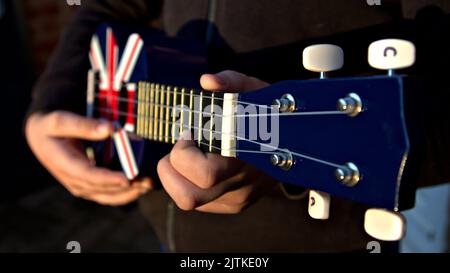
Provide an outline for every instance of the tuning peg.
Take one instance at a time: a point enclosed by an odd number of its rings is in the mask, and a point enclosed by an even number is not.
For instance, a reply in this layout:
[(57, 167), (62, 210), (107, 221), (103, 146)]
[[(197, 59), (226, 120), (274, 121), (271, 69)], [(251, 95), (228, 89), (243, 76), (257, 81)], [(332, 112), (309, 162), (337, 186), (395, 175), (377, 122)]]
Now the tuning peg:
[(320, 78), (322, 79), (326, 78), (326, 73), (332, 71), (338, 70), (343, 67), (344, 61), (344, 54), (343, 50), (339, 46), (328, 44), (319, 44), (310, 46), (304, 49), (303, 54), (303, 64), (304, 68), (310, 71), (316, 72), (320, 72)]
[(329, 218), (330, 199), (330, 195), (326, 193), (318, 191), (312, 190), (310, 190), (309, 195), (308, 213), (312, 218), (321, 220), (325, 220)]
[(411, 66), (415, 63), (416, 55), (416, 50), (414, 44), (409, 41), (397, 39), (385, 39), (374, 42), (369, 46), (368, 55), (368, 61), (371, 66), (377, 69), (388, 70), (388, 75), (393, 77), (395, 69), (399, 69), (406, 68)]
[[(303, 56), (303, 65), (306, 70), (320, 73), (320, 78), (325, 80), (327, 72), (334, 71), (342, 68), (344, 61), (344, 52), (339, 46), (328, 44), (319, 44), (310, 46), (304, 49), (302, 56)], [(321, 191), (310, 190), (309, 195), (308, 214), (315, 219), (325, 220), (329, 218), (330, 199), (330, 195)]]
[(387, 210), (383, 209), (368, 209), (365, 214), (364, 225), (365, 231), (371, 236), (377, 239), (385, 241), (396, 241), (401, 240), (405, 236), (406, 230), (406, 221), (403, 215), (397, 212)]

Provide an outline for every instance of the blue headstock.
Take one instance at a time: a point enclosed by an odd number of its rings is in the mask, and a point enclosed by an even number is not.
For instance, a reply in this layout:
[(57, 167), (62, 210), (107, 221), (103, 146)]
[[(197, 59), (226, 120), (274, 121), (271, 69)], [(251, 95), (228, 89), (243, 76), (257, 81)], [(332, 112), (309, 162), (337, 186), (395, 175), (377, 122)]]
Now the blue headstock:
[[(403, 108), (403, 77), (378, 76), (377, 77), (326, 79), (281, 82), (256, 92), (242, 94), (239, 100), (260, 105), (271, 106), (273, 100), (289, 96), (293, 98), (295, 103), (295, 111), (280, 113), (277, 120), (266, 119), (268, 123), (278, 123), (278, 136), (269, 134), (272, 139), (256, 139), (252, 142), (247, 141), (251, 136), (249, 132), (237, 137), (237, 151), (261, 150), (257, 142), (264, 143), (265, 153), (238, 152), (237, 157), (254, 165), (280, 181), (322, 191), (372, 206), (394, 210), (398, 207), (398, 197), (403, 168), (408, 156), (409, 144)], [(356, 109), (353, 115), (344, 111), (342, 103), (346, 100), (351, 100), (353, 96), (361, 101), (361, 109)], [(276, 164), (274, 155), (287, 158), (292, 157), (292, 166), (283, 167)], [(359, 173), (359, 177), (353, 177), (348, 181), (343, 181), (342, 176), (353, 169)], [(247, 123), (251, 117), (241, 118), (240, 124)], [(274, 152), (267, 151), (271, 147), (278, 147)], [(346, 175), (358, 175), (355, 171)]]

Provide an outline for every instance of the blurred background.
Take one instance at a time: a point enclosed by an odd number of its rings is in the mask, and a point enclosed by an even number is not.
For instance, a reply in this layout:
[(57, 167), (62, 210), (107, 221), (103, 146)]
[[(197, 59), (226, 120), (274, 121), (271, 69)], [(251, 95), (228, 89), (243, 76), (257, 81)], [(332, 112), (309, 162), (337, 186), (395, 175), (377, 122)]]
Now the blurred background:
[(1, 136), (2, 150), (2, 163), (0, 183), (0, 252), (67, 252), (66, 247), (69, 241), (79, 241), (83, 252), (159, 252), (159, 247), (151, 228), (141, 216), (135, 204), (120, 208), (105, 207), (89, 202), (74, 198), (52, 178), (33, 156), (26, 143), (23, 131), (23, 119), (30, 100), (31, 89), (35, 80), (43, 71), (65, 25), (76, 11), (77, 5), (69, 6), (65, 0), (0, 0), (1, 81), (2, 101), (1, 114), (5, 118)]
[[(3, 104), (0, 110), (4, 119), (4, 126), (1, 130), (2, 156), (2, 169), (0, 181), (0, 252), (68, 252), (65, 247), (69, 241), (78, 241), (82, 246), (82, 252), (159, 252), (160, 250), (152, 229), (141, 216), (135, 204), (120, 208), (106, 207), (71, 197), (39, 164), (27, 146), (22, 129), (24, 115), (30, 100), (31, 89), (35, 80), (43, 70), (58, 40), (61, 31), (77, 10), (77, 5), (68, 5), (67, 0), (0, 0), (1, 70), (1, 87)], [(405, 213), (408, 220), (408, 234), (401, 244), (402, 252), (450, 252), (449, 241), (450, 185), (446, 185), (422, 190), (418, 194), (416, 208)]]

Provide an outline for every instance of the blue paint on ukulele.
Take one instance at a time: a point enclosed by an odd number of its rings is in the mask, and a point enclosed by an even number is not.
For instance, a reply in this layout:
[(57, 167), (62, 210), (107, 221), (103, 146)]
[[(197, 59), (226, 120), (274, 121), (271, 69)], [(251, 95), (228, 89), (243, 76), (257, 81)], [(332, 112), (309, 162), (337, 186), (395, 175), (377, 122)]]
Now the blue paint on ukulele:
[[(351, 161), (357, 165), (362, 174), (362, 180), (355, 186), (350, 188), (337, 181), (334, 174), (335, 168), (305, 159), (295, 157), (295, 165), (287, 172), (271, 165), (269, 154), (238, 153), (238, 158), (250, 163), (283, 182), (319, 190), (373, 206), (390, 209), (394, 209), (398, 206), (397, 193), (401, 176), (402, 164), (408, 155), (409, 145), (403, 112), (403, 77), (369, 77), (365, 78), (351, 78), (281, 82), (256, 92), (241, 94), (240, 100), (265, 105), (287, 93), (292, 94), (303, 108), (302, 112), (317, 111), (335, 111), (337, 100), (344, 97), (350, 92), (357, 93), (363, 101), (363, 112), (355, 117), (343, 115), (293, 116), (279, 117), (279, 147), (341, 165)], [(257, 145), (238, 139), (238, 149), (243, 150), (260, 150)], [(260, 139), (257, 141), (268, 143)]]

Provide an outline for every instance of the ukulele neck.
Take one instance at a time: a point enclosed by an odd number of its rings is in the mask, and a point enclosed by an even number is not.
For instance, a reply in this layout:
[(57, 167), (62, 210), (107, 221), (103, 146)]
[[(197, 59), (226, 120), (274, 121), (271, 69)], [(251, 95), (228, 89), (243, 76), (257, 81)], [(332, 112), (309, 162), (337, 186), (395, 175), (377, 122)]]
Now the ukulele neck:
[[(96, 86), (88, 89), (88, 116), (105, 118), (124, 125), (125, 130), (143, 139), (164, 143), (175, 144), (183, 131), (191, 131), (194, 142), (204, 151), (232, 157), (236, 157), (236, 120), (235, 116), (237, 109), (238, 95), (234, 93), (217, 93), (200, 90), (141, 81), (136, 84), (126, 84), (120, 91), (108, 90), (102, 90)], [(90, 82), (97, 82), (91, 78)]]

